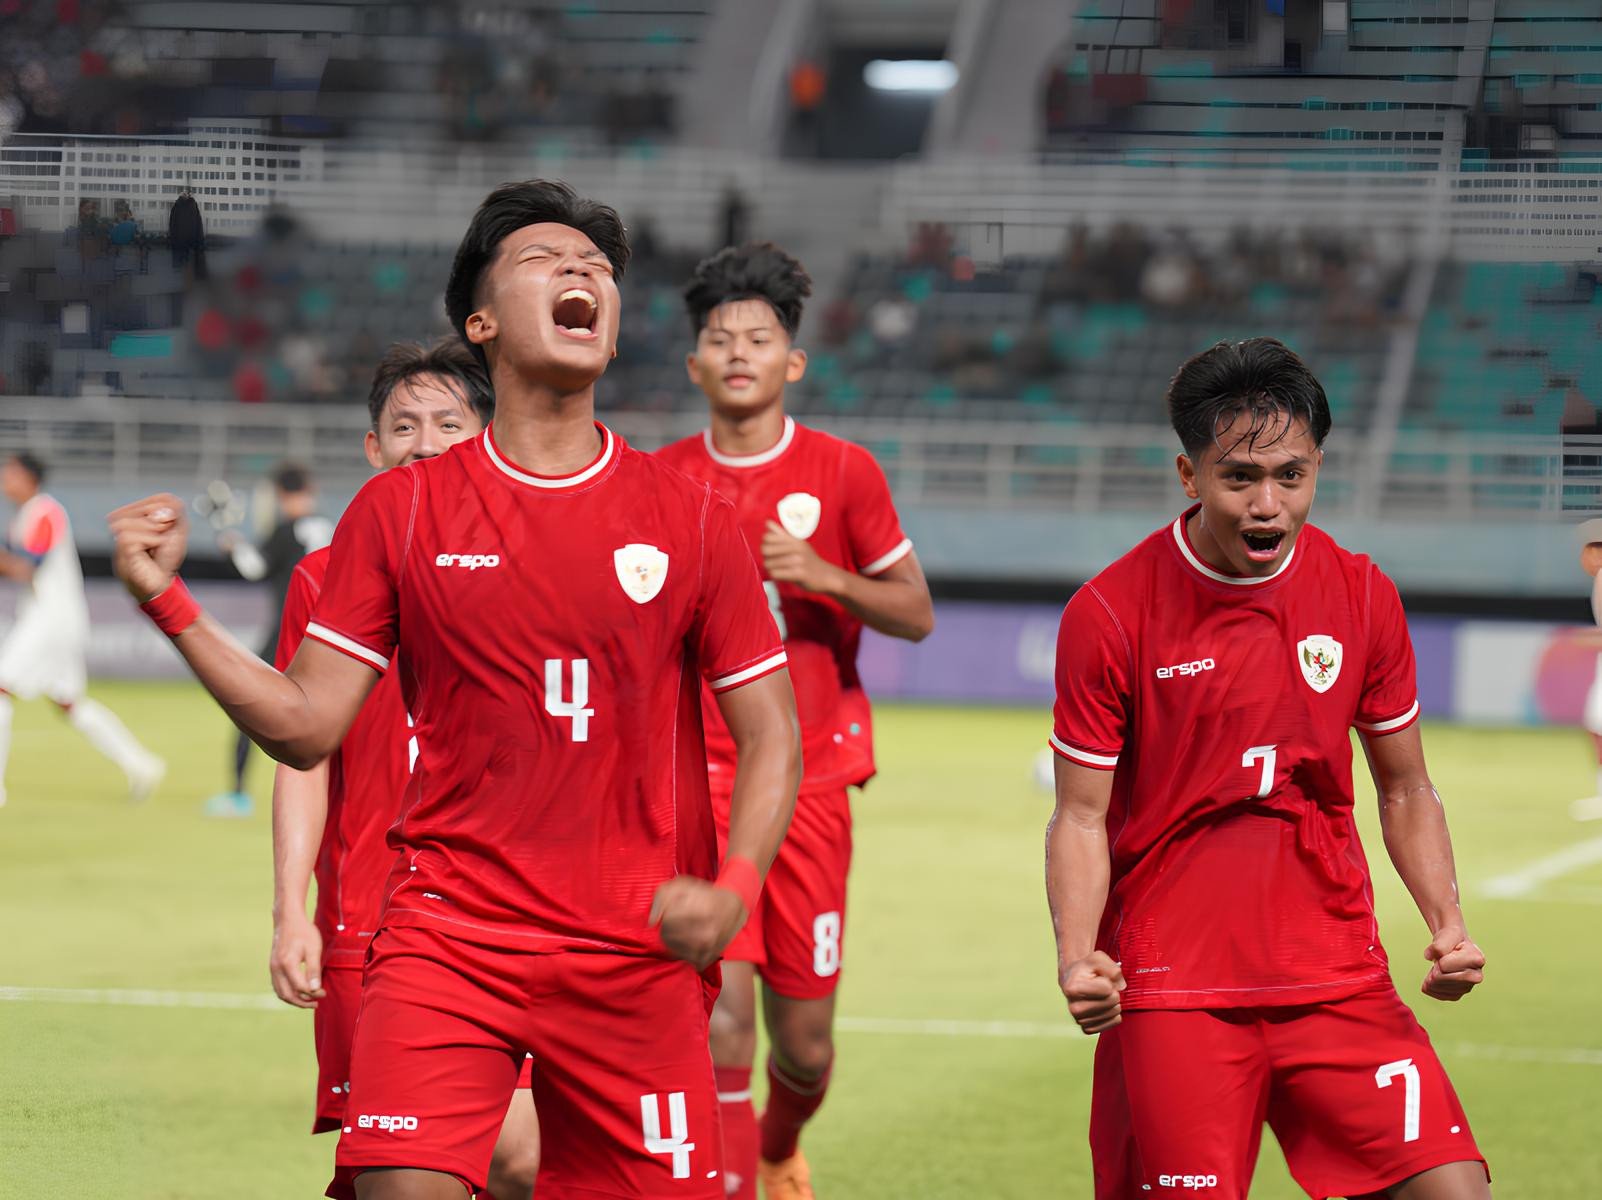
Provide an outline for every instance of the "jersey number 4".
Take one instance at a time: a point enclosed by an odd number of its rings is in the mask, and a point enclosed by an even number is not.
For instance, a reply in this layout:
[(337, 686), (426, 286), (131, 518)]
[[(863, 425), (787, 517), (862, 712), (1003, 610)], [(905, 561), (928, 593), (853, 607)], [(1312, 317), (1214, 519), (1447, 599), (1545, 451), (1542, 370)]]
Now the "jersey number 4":
[(589, 719), (596, 711), (588, 706), (588, 659), (572, 659), (573, 692), (570, 700), (564, 698), (565, 661), (561, 659), (546, 659), (545, 664), (545, 709), (552, 716), (572, 719), (571, 736), (573, 742), (587, 742)]

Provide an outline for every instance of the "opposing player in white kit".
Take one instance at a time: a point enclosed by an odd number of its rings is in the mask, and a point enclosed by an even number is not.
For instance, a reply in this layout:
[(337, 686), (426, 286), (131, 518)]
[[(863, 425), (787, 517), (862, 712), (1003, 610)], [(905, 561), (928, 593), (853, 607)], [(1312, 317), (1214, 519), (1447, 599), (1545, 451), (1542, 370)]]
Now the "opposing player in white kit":
[(10, 747), (14, 697), (28, 699), (43, 696), (55, 703), (72, 725), (126, 773), (132, 800), (144, 800), (160, 781), (165, 769), (163, 761), (142, 747), (113, 712), (86, 695), (86, 656), (89, 622), (80, 564), (67, 516), (60, 503), (40, 490), (46, 469), (40, 460), (25, 452), (13, 455), (0, 466), (0, 491), (17, 509), (0, 552), (0, 576), (27, 586), (17, 606), (16, 619), (0, 647), (0, 805), (6, 801), (4, 774)]

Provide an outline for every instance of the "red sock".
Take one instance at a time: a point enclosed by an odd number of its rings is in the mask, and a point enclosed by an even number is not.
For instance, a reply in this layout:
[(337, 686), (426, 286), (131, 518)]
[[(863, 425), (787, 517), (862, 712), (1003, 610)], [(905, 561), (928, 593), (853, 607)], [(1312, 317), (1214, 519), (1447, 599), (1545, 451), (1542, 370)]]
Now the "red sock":
[(723, 1144), (723, 1172), (725, 1195), (733, 1200), (757, 1200), (757, 1123), (751, 1096), (751, 1068), (714, 1066)]
[(827, 1090), (832, 1066), (817, 1080), (809, 1084), (792, 1079), (777, 1067), (770, 1056), (766, 1065), (770, 1088), (767, 1105), (760, 1119), (760, 1157), (769, 1162), (781, 1162), (795, 1154), (801, 1129), (821, 1105)]

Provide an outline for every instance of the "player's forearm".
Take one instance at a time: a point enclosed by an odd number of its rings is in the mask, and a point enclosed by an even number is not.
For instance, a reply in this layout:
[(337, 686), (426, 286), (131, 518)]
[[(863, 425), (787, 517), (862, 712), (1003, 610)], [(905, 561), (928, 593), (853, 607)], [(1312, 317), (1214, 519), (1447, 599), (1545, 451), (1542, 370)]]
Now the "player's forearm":
[(31, 582), (36, 569), (35, 564), (28, 558), (0, 549), (0, 576), (25, 584)]
[(1046, 839), (1046, 886), (1061, 969), (1094, 951), (1110, 883), (1110, 857), (1104, 817), (1084, 816), (1058, 807), (1048, 824)]
[(281, 764), (276, 767), (272, 807), (274, 864), (273, 916), (275, 927), (286, 912), (294, 912), (304, 916), (310, 883), (326, 824), (328, 765), (326, 761), (303, 773)]
[(794, 811), (801, 774), (799, 728), (792, 717), (772, 719), (736, 735), (737, 769), (732, 793), (727, 852), (728, 858), (743, 857), (753, 862), (765, 877), (783, 839)]
[(344, 732), (343, 724), (335, 727), (313, 707), (299, 683), (274, 669), (236, 641), (216, 619), (204, 614), (172, 641), (197, 678), (236, 725), (271, 757), (301, 771), (322, 761), (337, 745)]
[(865, 624), (883, 634), (914, 642), (921, 641), (932, 632), (934, 625), (932, 602), (926, 586), (903, 580), (877, 579), (835, 567), (829, 578), (825, 592)]
[(1432, 933), (1447, 925), (1464, 926), (1450, 836), (1439, 795), (1427, 779), (1384, 791), (1380, 798), (1380, 818), (1385, 845), (1392, 862)]

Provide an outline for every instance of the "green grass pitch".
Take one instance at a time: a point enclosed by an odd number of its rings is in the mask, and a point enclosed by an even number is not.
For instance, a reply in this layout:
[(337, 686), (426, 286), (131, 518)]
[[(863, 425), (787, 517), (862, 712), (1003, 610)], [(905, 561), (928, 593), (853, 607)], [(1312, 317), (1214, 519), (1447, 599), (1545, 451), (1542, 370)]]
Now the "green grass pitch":
[[(251, 766), (261, 808), (249, 821), (206, 821), (198, 805), (224, 782), (231, 728), (195, 687), (109, 684), (95, 688), (172, 766), (161, 793), (142, 809), (124, 802), (119, 776), (44, 704), (19, 705), (6, 808), (0, 810), (0, 990), (0, 1129), (0, 1196), (103, 1196), (148, 1200), (319, 1196), (335, 1143), (307, 1135), (314, 1077), (309, 1013), (259, 1006), (220, 1008), (84, 1003), (90, 988), (264, 995), (270, 926), (270, 853), (264, 758)], [(1090, 1195), (1086, 1138), (1091, 1043), (1064, 1028), (1042, 887), (1042, 832), (1049, 801), (1030, 784), (1030, 759), (1045, 738), (1044, 712), (883, 706), (879, 720), (881, 776), (857, 802), (857, 836), (835, 1088), (805, 1142), (823, 1200), (1019, 1200)], [(1486, 882), (1602, 836), (1602, 825), (1573, 822), (1566, 806), (1594, 789), (1588, 745), (1575, 730), (1476, 730), (1431, 726), (1425, 742), (1452, 821), (1471, 931), (1489, 952), (1488, 984), (1459, 1006), (1438, 1005), (1419, 996), (1426, 932), (1381, 851), (1370, 793), (1358, 790), (1385, 936), (1404, 997), (1415, 1003), (1453, 1075), (1495, 1174), (1500, 1200), (1577, 1200), (1601, 1196), (1602, 968), (1596, 953), (1602, 864), (1579, 865), (1512, 899), (1482, 895)], [(1298, 1197), (1271, 1140), (1266, 1141), (1252, 1197)], [(74, 989), (49, 1000), (19, 989)]]

